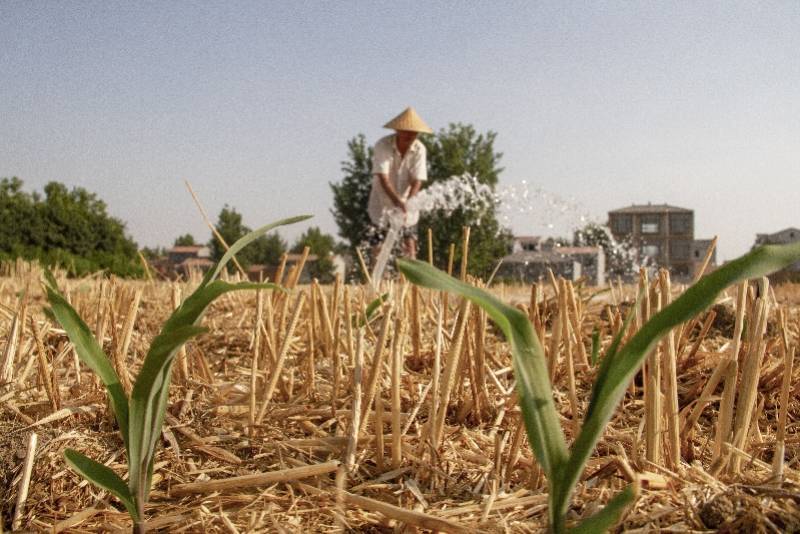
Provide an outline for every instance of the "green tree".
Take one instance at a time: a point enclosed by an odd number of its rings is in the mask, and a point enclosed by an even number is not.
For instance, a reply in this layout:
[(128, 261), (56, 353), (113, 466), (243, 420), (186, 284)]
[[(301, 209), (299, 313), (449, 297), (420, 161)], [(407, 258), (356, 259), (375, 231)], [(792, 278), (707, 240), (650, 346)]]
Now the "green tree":
[[(244, 268), (253, 264), (263, 264), (276, 265), (287, 248), (287, 244), (278, 233), (274, 232), (270, 234), (261, 236), (250, 245), (236, 255), (237, 259)], [(243, 223), (242, 215), (226, 204), (220, 212), (216, 227), (218, 232), (229, 245), (251, 231), (251, 229)], [(225, 252), (224, 246), (212, 235), (209, 245), (211, 252), (211, 256), (214, 261), (219, 261)]]
[(195, 239), (192, 234), (187, 233), (176, 238), (174, 242), (174, 246), (192, 246), (196, 245)]
[[(232, 244), (249, 232), (249, 228), (243, 224), (242, 215), (233, 208), (225, 204), (219, 214), (216, 225), (216, 230), (228, 245)], [(226, 252), (225, 248), (215, 235), (212, 235), (208, 245), (211, 252), (211, 257), (213, 261), (218, 262)], [(237, 255), (237, 260), (242, 264), (248, 263), (245, 254), (241, 253)]]
[(275, 265), (279, 264), (281, 256), (287, 251), (287, 242), (276, 232), (272, 232), (257, 239), (251, 246), (253, 250), (253, 258), (256, 263), (268, 265)]
[[(462, 227), (470, 226), (469, 262), (469, 272), (479, 276), (488, 276), (501, 257), (509, 253), (512, 237), (509, 231), (501, 226), (497, 219), (496, 206), (489, 206), (484, 209), (459, 208), (452, 213), (445, 215), (441, 212), (434, 212), (421, 215), (419, 225), (420, 251), (425, 249), (427, 237), (427, 228), (431, 228), (434, 239), (434, 262), (440, 266), (446, 266), (449, 243), (456, 244), (455, 265), (460, 264), (462, 253)], [(468, 173), (493, 190), (498, 182), (498, 178), (503, 169), (499, 165), (502, 154), (495, 151), (494, 144), (497, 134), (491, 131), (479, 135), (472, 125), (457, 123), (439, 131), (435, 136), (420, 136), (426, 146), (428, 154), (428, 176), (430, 184)]]
[[(449, 243), (456, 244), (456, 262), (460, 261), (462, 226), (471, 226), (469, 269), (471, 273), (484, 276), (488, 274), (499, 259), (510, 251), (511, 235), (497, 220), (495, 205), (483, 210), (460, 208), (445, 216), (442, 212), (423, 214), (420, 219), (419, 228), (420, 256), (425, 257), (427, 229), (431, 227), (434, 239), (434, 259), (439, 266), (446, 265)], [(429, 184), (468, 173), (476, 177), (479, 182), (495, 189), (502, 169), (499, 165), (502, 154), (495, 151), (494, 144), (497, 133), (489, 131), (485, 134), (478, 134), (472, 125), (457, 123), (430, 136), (423, 135), (419, 138), (427, 147)], [(348, 159), (342, 163), (343, 178), (340, 183), (330, 183), (334, 196), (333, 214), (339, 229), (339, 235), (348, 242), (352, 250), (366, 239), (371, 224), (367, 212), (367, 204), (372, 181), (371, 167), (372, 149), (368, 147), (364, 135), (359, 135), (348, 142)]]
[(307, 245), (310, 249), (310, 253), (317, 256), (317, 261), (308, 266), (309, 273), (313, 278), (317, 278), (321, 282), (329, 282), (333, 280), (334, 274), (333, 254), (336, 248), (335, 240), (333, 236), (324, 233), (317, 227), (311, 227), (300, 236), (292, 247), (292, 252), (300, 254)]
[(0, 257), (13, 258), (36, 259), (48, 266), (57, 265), (65, 267), (74, 275), (80, 275), (95, 271), (106, 270), (121, 276), (139, 276), (142, 272), (137, 255), (137, 245), (125, 232), (124, 223), (108, 214), (106, 204), (93, 193), (79, 187), (69, 190), (63, 183), (51, 182), (44, 187), (44, 197), (36, 193), (28, 194), (22, 191), (23, 182), (17, 178), (0, 180)]
[(330, 183), (334, 198), (334, 207), (331, 211), (338, 226), (340, 237), (346, 240), (352, 251), (366, 240), (371, 222), (367, 211), (367, 207), (372, 181), (371, 164), (373, 152), (372, 147), (368, 146), (364, 135), (360, 134), (348, 142), (348, 159), (341, 163), (341, 170), (344, 176), (339, 183)]

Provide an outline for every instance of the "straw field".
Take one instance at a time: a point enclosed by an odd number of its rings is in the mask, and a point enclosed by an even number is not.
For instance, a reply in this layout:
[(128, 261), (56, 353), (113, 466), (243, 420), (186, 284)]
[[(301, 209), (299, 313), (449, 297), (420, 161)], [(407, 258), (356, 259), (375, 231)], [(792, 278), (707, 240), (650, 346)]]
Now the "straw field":
[[(547, 482), (529, 447), (517, 400), (510, 348), (483, 310), (456, 297), (398, 281), (385, 286), (386, 300), (366, 311), (376, 296), (367, 285), (297, 285), (297, 270), (278, 280), (289, 290), (227, 293), (213, 304), (203, 319), (210, 332), (189, 343), (177, 358), (147, 512), (148, 530), (176, 532), (418, 532), (541, 532), (547, 524)], [(574, 520), (594, 513), (625, 485), (636, 483), (640, 493), (617, 529), (628, 531), (800, 532), (799, 371), (791, 365), (797, 341), (800, 288), (788, 284), (773, 288), (764, 284), (731, 287), (712, 308), (677, 329), (648, 356), (589, 461), (568, 516)], [(42, 273), (37, 267), (21, 263), (7, 266), (0, 281), (0, 512), (4, 529), (59, 532), (131, 531), (131, 520), (118, 501), (69, 470), (61, 452), (69, 446), (126, 476), (124, 451), (102, 384), (78, 359), (63, 330), (43, 313)], [(568, 442), (578, 433), (596, 371), (591, 347), (594, 330), (602, 354), (629, 314), (633, 318), (623, 336), (629, 338), (649, 315), (684, 290), (663, 276), (639, 280), (646, 296), (636, 305), (637, 285), (615, 286), (602, 294), (554, 278), (532, 286), (493, 286), (493, 293), (526, 313), (545, 348), (557, 408)], [(127, 390), (161, 324), (200, 279), (183, 282), (68, 279), (56, 273), (61, 290), (101, 342)]]

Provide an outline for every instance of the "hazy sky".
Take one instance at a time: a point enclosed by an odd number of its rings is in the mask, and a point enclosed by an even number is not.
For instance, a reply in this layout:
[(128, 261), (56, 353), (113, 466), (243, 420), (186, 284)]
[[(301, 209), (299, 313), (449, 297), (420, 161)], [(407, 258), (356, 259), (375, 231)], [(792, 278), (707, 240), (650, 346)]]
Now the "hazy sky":
[[(142, 246), (166, 245), (186, 231), (205, 241), (209, 234), (182, 182), (188, 178), (214, 218), (225, 202), (235, 207), (252, 227), (289, 215), (312, 212), (321, 228), (334, 234), (329, 183), (340, 179), (347, 139), (363, 132), (371, 143), (387, 133), (380, 125), (411, 104), (435, 130), (457, 121), (498, 132), (496, 148), (504, 154), (500, 188), (529, 183), (569, 202), (601, 221), (608, 210), (633, 203), (662, 202), (695, 209), (696, 237), (720, 236), (720, 258), (729, 259), (749, 249), (757, 232), (771, 232), (800, 223), (800, 2), (403, 2), (62, 2), (1, 0), (0, 5), (0, 176), (19, 176), (30, 191), (54, 180), (96, 191)], [(547, 233), (547, 202), (532, 198), (533, 211), (512, 216), (514, 231), (524, 234)], [(304, 227), (283, 233), (293, 239)]]

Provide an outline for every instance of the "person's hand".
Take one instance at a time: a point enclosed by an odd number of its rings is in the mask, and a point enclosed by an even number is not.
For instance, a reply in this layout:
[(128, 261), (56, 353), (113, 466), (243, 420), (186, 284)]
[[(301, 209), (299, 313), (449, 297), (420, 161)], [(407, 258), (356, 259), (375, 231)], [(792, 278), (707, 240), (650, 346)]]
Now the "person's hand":
[(398, 200), (396, 203), (397, 208), (398, 208), (405, 214), (407, 214), (407, 211), (406, 202), (401, 200)]

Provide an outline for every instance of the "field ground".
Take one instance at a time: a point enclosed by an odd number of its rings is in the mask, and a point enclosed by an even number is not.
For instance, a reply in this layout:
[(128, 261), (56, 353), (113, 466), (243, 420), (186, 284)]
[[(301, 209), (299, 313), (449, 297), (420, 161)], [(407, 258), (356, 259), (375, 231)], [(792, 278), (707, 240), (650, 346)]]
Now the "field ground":
[[(465, 315), (459, 299), (397, 283), (390, 289), (391, 297), (364, 329), (362, 350), (358, 350), (358, 320), (370, 298), (363, 286), (299, 286), (287, 294), (249, 291), (224, 295), (208, 311), (203, 323), (210, 331), (189, 344), (175, 366), (167, 420), (156, 461), (153, 493), (147, 508), (150, 529), (173, 532), (422, 531), (541, 532), (546, 522), (546, 482), (528, 448), (515, 395), (509, 348), (481, 311), (471, 308)], [(734, 344), (736, 289), (729, 289), (718, 304), (675, 333), (676, 380), (680, 415), (675, 429), (664, 407), (654, 421), (643, 392), (650, 376), (638, 375), (590, 460), (570, 511), (571, 519), (586, 517), (634, 479), (642, 485), (639, 497), (618, 528), (630, 532), (665, 531), (800, 532), (800, 415), (798, 365), (786, 381), (785, 350), (797, 343), (800, 286), (784, 285), (769, 293), (770, 310), (763, 337), (754, 325), (757, 301), (747, 301), (734, 426), (751, 410), (739, 448), (715, 438), (723, 386), (706, 387), (709, 379), (722, 377)], [(28, 493), (18, 521), (20, 530), (65, 532), (130, 531), (130, 520), (120, 503), (67, 468), (61, 452), (69, 446), (125, 475), (124, 449), (108, 410), (105, 392), (91, 372), (79, 363), (63, 331), (44, 316), (39, 270), (24, 265), (0, 280), (0, 503), (3, 529), (11, 527), (31, 433), (38, 435)], [(587, 406), (595, 369), (590, 363), (592, 330), (599, 327), (602, 347), (607, 347), (631, 306), (636, 287), (618, 288), (601, 298), (588, 299), (592, 292), (561, 283), (559, 299), (548, 282), (531, 309), (531, 287), (495, 287), (495, 293), (525, 309), (542, 337), (553, 370), (556, 403), (568, 441), (573, 436)], [(120, 373), (135, 378), (147, 347), (181, 295), (188, 295), (192, 284), (60, 279), (59, 285), (102, 343)], [(757, 392), (751, 406), (743, 405), (747, 363), (761, 351), (755, 365)], [(785, 386), (789, 393), (784, 436), (779, 433), (780, 395)], [(438, 373), (436, 363), (437, 318), (446, 313)], [(258, 473), (270, 474), (259, 480), (231, 478)], [(674, 465), (674, 436), (678, 438), (680, 463)], [(656, 354), (666, 361), (670, 349), (665, 343)], [(658, 427), (656, 442), (648, 442), (649, 429)], [(661, 390), (668, 391), (668, 374), (663, 372)], [(782, 442), (783, 465), (774, 462)], [(706, 388), (708, 403), (697, 403)]]

